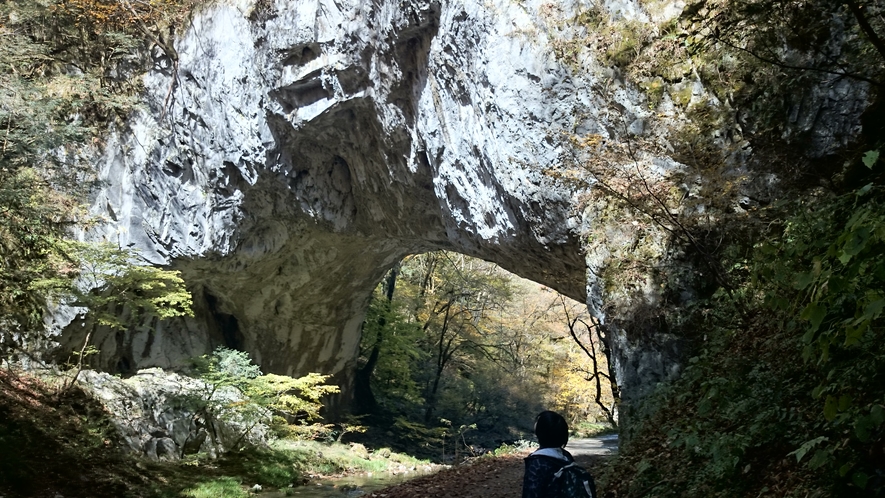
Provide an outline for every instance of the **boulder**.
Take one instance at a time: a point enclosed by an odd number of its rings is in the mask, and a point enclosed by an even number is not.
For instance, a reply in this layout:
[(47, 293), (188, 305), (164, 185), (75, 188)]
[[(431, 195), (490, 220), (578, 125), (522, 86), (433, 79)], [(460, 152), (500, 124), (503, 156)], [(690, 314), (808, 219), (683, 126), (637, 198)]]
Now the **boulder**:
[(267, 430), (270, 414), (266, 412), (247, 413), (233, 408), (240, 405), (244, 398), (236, 389), (229, 387), (216, 388), (197, 379), (155, 368), (139, 370), (136, 375), (125, 379), (106, 373), (87, 370), (80, 373), (79, 384), (104, 406), (129, 449), (152, 460), (177, 460), (186, 455), (201, 452), (214, 457), (240, 446), (266, 444)]

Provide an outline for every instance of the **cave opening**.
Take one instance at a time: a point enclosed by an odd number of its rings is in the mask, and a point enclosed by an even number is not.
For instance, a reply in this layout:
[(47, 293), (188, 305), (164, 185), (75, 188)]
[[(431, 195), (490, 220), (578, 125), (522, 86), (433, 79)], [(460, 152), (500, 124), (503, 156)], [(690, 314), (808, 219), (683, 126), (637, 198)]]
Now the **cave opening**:
[(204, 297), (209, 313), (210, 318), (214, 323), (214, 327), (220, 334), (224, 347), (243, 352), (245, 339), (240, 327), (238, 319), (233, 315), (220, 311), (219, 300), (212, 294), (208, 290), (204, 289)]

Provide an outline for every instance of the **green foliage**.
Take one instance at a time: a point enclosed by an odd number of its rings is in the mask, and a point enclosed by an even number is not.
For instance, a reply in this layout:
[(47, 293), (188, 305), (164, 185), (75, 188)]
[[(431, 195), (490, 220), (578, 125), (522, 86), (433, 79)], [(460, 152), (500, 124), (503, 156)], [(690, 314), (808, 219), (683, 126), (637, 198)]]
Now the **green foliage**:
[(198, 378), (214, 386), (222, 387), (227, 386), (235, 387), (241, 391), (245, 391), (253, 380), (261, 375), (260, 368), (252, 362), (247, 352), (218, 347), (213, 353), (192, 359), (193, 368)]
[[(321, 418), (319, 412), (322, 407), (321, 398), (340, 391), (337, 386), (323, 384), (330, 376), (312, 373), (299, 378), (270, 374), (262, 375), (258, 366), (254, 365), (246, 352), (219, 347), (213, 353), (193, 359), (193, 370), (196, 377), (205, 382), (205, 389), (185, 394), (177, 401), (180, 405), (211, 422), (215, 420), (240, 423), (244, 431), (240, 438), (240, 443), (257, 424), (272, 423), (278, 433), (290, 436), (312, 434), (314, 439), (330, 429), (320, 424), (307, 424)], [(271, 413), (301, 420), (297, 427), (290, 427), (281, 416), (271, 420)], [(238, 396), (234, 398), (224, 393), (225, 388), (237, 390)]]
[(269, 448), (251, 448), (227, 456), (220, 464), (225, 473), (237, 476), (249, 483), (280, 488), (284, 488), (294, 484), (299, 484), (304, 481), (306, 472), (310, 467), (317, 466), (318, 462), (312, 462), (310, 453), (294, 451), (284, 448), (273, 447)]
[(309, 423), (303, 421), (296, 424), (291, 424), (284, 418), (275, 416), (272, 429), (277, 436), (282, 439), (292, 439), (302, 441), (314, 441), (331, 442), (336, 439), (335, 435), (336, 433), (334, 424), (324, 424), (319, 422)]
[(346, 416), (343, 421), (339, 423), (340, 430), (336, 442), (340, 443), (345, 435), (349, 433), (367, 433), (368, 427), (361, 424), (366, 415), (362, 415), (360, 416)]
[(46, 188), (42, 179), (33, 169), (23, 168), (11, 173), (0, 170), (0, 225), (0, 302), (2, 306), (0, 321), (26, 329), (39, 326), (47, 295), (38, 288), (33, 287), (35, 282), (71, 280), (70, 273), (76, 262), (71, 262), (60, 248), (61, 232), (66, 221), (65, 202), (51, 190)]
[(414, 422), (404, 417), (397, 417), (394, 422), (393, 426), (398, 436), (408, 441), (412, 447), (418, 448), (425, 447), (439, 447), (442, 443), (443, 434), (447, 431), (445, 427), (437, 427), (429, 428), (420, 422)]
[(863, 163), (867, 168), (872, 169), (879, 159), (879, 155), (880, 155), (878, 150), (870, 150), (865, 153), (862, 160)]
[(782, 240), (759, 248), (775, 257), (778, 264), (762, 264), (760, 273), (775, 286), (767, 302), (768, 307), (799, 319), (783, 325), (801, 334), (802, 358), (814, 365), (818, 382), (811, 395), (822, 405), (823, 420), (818, 427), (820, 435), (804, 443), (800, 450), (814, 440), (815, 452), (808, 465), (815, 468), (824, 467), (843, 476), (850, 476), (855, 485), (874, 475), (877, 464), (869, 458), (868, 449), (885, 441), (885, 378), (882, 373), (885, 362), (885, 320), (882, 315), (885, 304), (885, 193), (882, 188), (870, 185), (860, 190), (807, 210), (788, 223)]
[(315, 420), (320, 418), (319, 411), (322, 407), (321, 398), (330, 394), (338, 393), (340, 389), (336, 386), (322, 384), (331, 376), (312, 373), (305, 376), (297, 378), (272, 374), (260, 375), (251, 380), (245, 390), (245, 394), (254, 402), (277, 412), (296, 414), (303, 414), (309, 420)]
[[(465, 445), (489, 445), (526, 436), (534, 416), (547, 406), (562, 410), (574, 421), (597, 418), (593, 395), (596, 385), (587, 381), (592, 363), (569, 336), (560, 295), (512, 276), (492, 264), (452, 253), (438, 252), (409, 257), (399, 266), (392, 299), (388, 301), (389, 275), (375, 291), (363, 327), (360, 363), (366, 365), (376, 362), (369, 382), (381, 415), (396, 422), (389, 429), (398, 436), (400, 447), (419, 448), (438, 458), (445, 443), (450, 454), (467, 452)], [(474, 426), (476, 430), (460, 432), (450, 429)], [(602, 398), (610, 399), (608, 391)]]
[(414, 379), (427, 358), (427, 352), (419, 346), (424, 333), (420, 324), (410, 318), (407, 308), (408, 304), (399, 300), (388, 304), (379, 287), (375, 292), (369, 306), (363, 328), (363, 340), (361, 346), (361, 355), (365, 358), (371, 354), (371, 349), (378, 345), (379, 353), (377, 362), (371, 382), (372, 390), (377, 395), (381, 408), (395, 412), (408, 410), (412, 407), (422, 405), (424, 401), (420, 384)]
[[(65, 299), (67, 293), (73, 300), (71, 304), (88, 308), (91, 319), (96, 323), (118, 329), (125, 329), (126, 324), (121, 317), (121, 310), (126, 310), (127, 323), (135, 321), (146, 315), (168, 318), (180, 316), (191, 316), (192, 297), (178, 271), (167, 270), (142, 264), (138, 261), (136, 252), (132, 250), (121, 250), (108, 243), (81, 243), (63, 239), (57, 246), (81, 265), (75, 281), (52, 279), (41, 279), (33, 282), (31, 288), (65, 293), (58, 297)], [(65, 284), (71, 285), (66, 290)]]
[[(732, 296), (721, 291), (682, 317), (682, 327), (704, 330), (705, 339), (677, 382), (661, 388), (643, 408), (628, 415), (642, 421), (633, 442), (623, 449), (622, 462), (607, 478), (610, 485), (648, 496), (754, 496), (776, 486), (791, 490), (791, 496), (814, 494), (844, 496), (881, 491), (884, 456), (879, 449), (885, 441), (885, 329), (882, 315), (885, 273), (885, 188), (871, 185), (840, 196), (814, 196), (768, 209), (769, 229), (750, 250), (725, 251), (736, 287)], [(637, 475), (629, 484), (617, 484), (627, 474)]]
[(536, 442), (525, 440), (519, 440), (511, 444), (505, 443), (496, 448), (491, 454), (495, 457), (505, 456), (510, 455), (525, 454), (525, 453), (538, 448), (538, 446)]
[(582, 422), (570, 426), (570, 431), (571, 437), (580, 438), (596, 437), (601, 435), (617, 433), (617, 429), (607, 424), (582, 421)]
[(200, 483), (189, 489), (184, 490), (181, 494), (181, 496), (192, 498), (246, 498), (250, 496), (250, 492), (246, 491), (238, 480), (230, 477), (223, 477), (218, 479)]
[(69, 154), (59, 154), (59, 147), (82, 142), (93, 133), (92, 124), (84, 121), (83, 109), (87, 107), (103, 109), (112, 105), (108, 100), (91, 96), (91, 89), (98, 88), (90, 73), (77, 78), (60, 69), (66, 63), (61, 42), (56, 36), (63, 30), (76, 31), (73, 19), (55, 19), (50, 6), (39, 2), (3, 2), (0, 6), (0, 24), (4, 41), (0, 54), (0, 124), (4, 134), (0, 162), (0, 227), (0, 254), (4, 263), (0, 269), (0, 298), (5, 303), (3, 319), (26, 329), (39, 326), (47, 295), (28, 284), (40, 280), (57, 280), (69, 278), (68, 270), (79, 265), (59, 246), (68, 227), (78, 219), (78, 194), (84, 193), (76, 183), (77, 175), (85, 170), (85, 165), (78, 161), (76, 149)]

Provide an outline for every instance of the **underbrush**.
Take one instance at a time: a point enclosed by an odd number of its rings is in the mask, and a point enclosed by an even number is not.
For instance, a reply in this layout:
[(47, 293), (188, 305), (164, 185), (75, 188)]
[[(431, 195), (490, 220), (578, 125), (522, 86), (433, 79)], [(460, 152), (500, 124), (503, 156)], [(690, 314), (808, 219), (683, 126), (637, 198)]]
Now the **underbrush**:
[(327, 443), (281, 439), (262, 447), (228, 453), (217, 459), (210, 459), (203, 455), (191, 455), (178, 462), (153, 461), (137, 458), (127, 451), (110, 418), (101, 405), (76, 387), (58, 393), (55, 387), (26, 374), (0, 370), (0, 456), (0, 496), (30, 498), (60, 495), (67, 497), (162, 498), (184, 497), (203, 498), (248, 496), (247, 489), (257, 484), (265, 488), (287, 488), (304, 484), (311, 478), (363, 473), (399, 472), (430, 464), (421, 460), (383, 448), (372, 451), (359, 444)]
[(790, 454), (814, 434), (814, 421), (820, 407), (809, 395), (815, 384), (807, 378), (801, 358), (793, 349), (796, 344), (774, 331), (758, 328), (741, 337), (733, 336), (711, 341), (685, 370), (679, 380), (658, 390), (635, 417), (640, 420), (634, 438), (622, 446), (618, 460), (602, 479), (602, 487), (617, 497), (664, 497), (831, 496), (821, 475), (799, 463)]
[(199, 457), (192, 457), (181, 462), (153, 463), (149, 464), (152, 471), (164, 477), (164, 483), (154, 489), (151, 496), (170, 498), (181, 496), (192, 496), (197, 498), (240, 496), (229, 490), (235, 488), (242, 490), (258, 485), (265, 489), (286, 489), (306, 484), (309, 479), (324, 477), (340, 477), (345, 475), (367, 473), (402, 472), (420, 466), (429, 466), (429, 462), (383, 449), (371, 452), (361, 445), (309, 441), (277, 440), (265, 448), (255, 448), (227, 454), (216, 460)]
[(217, 498), (221, 497), (230, 498), (245, 498), (251, 495), (244, 489), (240, 481), (229, 477), (222, 478), (206, 482), (200, 483), (193, 487), (182, 492), (181, 496), (192, 498)]
[(538, 444), (527, 440), (520, 440), (512, 444), (503, 444), (488, 454), (494, 457), (498, 457), (519, 454), (528, 452), (538, 448)]
[(677, 381), (662, 386), (629, 416), (638, 422), (618, 458), (600, 479), (610, 497), (826, 497), (885, 497), (885, 219), (885, 189), (869, 185), (855, 192), (786, 204), (772, 209), (770, 228), (746, 253), (736, 250), (730, 255), (731, 278), (737, 283), (730, 294), (722, 291), (680, 316), (682, 329), (701, 331), (697, 349)]

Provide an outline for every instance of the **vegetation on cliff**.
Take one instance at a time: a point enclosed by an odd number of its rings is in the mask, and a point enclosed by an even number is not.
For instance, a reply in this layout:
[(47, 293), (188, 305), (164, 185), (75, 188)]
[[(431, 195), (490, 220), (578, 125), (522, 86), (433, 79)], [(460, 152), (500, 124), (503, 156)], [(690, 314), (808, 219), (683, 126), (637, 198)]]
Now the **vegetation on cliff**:
[(877, 496), (885, 485), (881, 471), (885, 462), (885, 392), (882, 308), (885, 303), (885, 246), (885, 197), (882, 187), (871, 186), (841, 195), (826, 195), (775, 205), (759, 213), (768, 224), (751, 247), (730, 245), (723, 256), (732, 262), (727, 275), (736, 286), (730, 295), (722, 289), (688, 309), (672, 311), (671, 320), (682, 320), (679, 330), (696, 330), (697, 347), (680, 379), (659, 389), (644, 405), (635, 434), (605, 481), (617, 496)]
[(174, 51), (164, 40), (170, 28), (187, 15), (195, 3), (186, 1), (139, 1), (65, 0), (44, 2), (27, 0), (0, 2), (0, 172), (0, 334), (3, 343), (2, 357), (27, 355), (44, 346), (39, 333), (43, 327), (43, 315), (47, 305), (62, 302), (94, 311), (93, 321), (118, 328), (123, 308), (134, 322), (144, 314), (175, 316), (190, 313), (190, 296), (176, 272), (144, 266), (135, 252), (108, 244), (76, 242), (75, 231), (100, 221), (89, 217), (84, 202), (96, 175), (87, 159), (101, 144), (101, 132), (118, 123), (131, 110), (139, 83), (131, 74), (144, 67), (146, 50), (153, 45), (174, 60)]
[[(642, 283), (653, 282), (658, 307), (625, 311), (625, 327), (639, 334), (647, 325), (685, 341), (690, 351), (683, 372), (640, 404), (629, 408), (632, 424), (620, 456), (603, 480), (609, 496), (881, 496), (885, 491), (885, 363), (883, 309), (885, 302), (883, 187), (885, 167), (879, 156), (885, 142), (880, 111), (885, 61), (881, 5), (852, 2), (785, 2), (728, 0), (688, 4), (680, 16), (658, 25), (618, 20), (591, 11), (571, 22), (599, 28), (577, 43), (562, 40), (560, 57), (577, 56), (585, 43), (646, 90), (649, 108), (659, 112), (667, 143), (648, 143), (648, 137), (626, 137), (627, 143), (611, 146), (592, 136), (572, 138), (579, 152), (570, 168), (588, 173), (598, 191), (587, 200), (604, 221), (637, 226), (620, 246), (604, 233), (591, 232), (592, 244), (612, 245), (612, 253), (627, 263), (613, 263), (605, 275), (606, 289), (616, 306), (620, 297), (642, 295)], [(669, 145), (686, 168), (661, 179), (638, 168), (644, 151)], [(851, 87), (866, 99), (864, 114), (849, 106), (826, 117), (812, 96)], [(668, 121), (673, 105), (684, 108), (691, 120), (683, 123)], [(777, 186), (766, 191), (755, 181), (769, 174)], [(845, 133), (839, 118), (856, 116), (848, 125), (860, 134)], [(567, 171), (554, 171), (558, 178), (581, 178)], [(645, 2), (649, 13), (661, 5)]]

